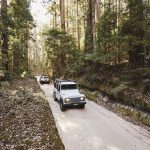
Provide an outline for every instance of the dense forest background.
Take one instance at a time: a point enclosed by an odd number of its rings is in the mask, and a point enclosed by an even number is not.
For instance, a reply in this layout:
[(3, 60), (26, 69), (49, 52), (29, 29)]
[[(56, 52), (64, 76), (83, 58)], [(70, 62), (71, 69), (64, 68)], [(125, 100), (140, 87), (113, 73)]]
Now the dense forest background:
[(45, 5), (49, 14), (51, 15), (49, 24), (42, 27), (40, 31), (36, 29), (34, 21), (30, 11), (31, 0), (1, 0), (1, 19), (0, 24), (1, 38), (0, 42), (1, 52), (1, 57), (0, 62), (1, 70), (5, 76), (9, 76), (11, 74), (20, 74), (25, 71), (29, 72), (33, 71), (38, 72), (39, 70), (43, 72), (50, 72), (55, 76), (65, 76), (65, 74), (72, 74), (81, 69), (85, 65), (90, 67), (90, 64), (94, 64), (95, 68), (103, 64), (112, 65), (124, 63), (128, 63), (128, 67), (133, 69), (135, 68), (149, 66), (150, 28), (149, 27), (150, 20), (149, 11), (149, 0), (73, 0), (56, 0), (51, 1), (45, 0), (41, 1), (41, 5)]
[[(97, 0), (90, 0), (84, 1), (78, 0), (62, 1), (53, 1), (50, 6), (49, 10), (53, 17), (52, 22), (51, 29), (48, 29), (44, 35), (46, 49), (49, 62), (51, 62), (51, 66), (53, 71), (56, 76), (64, 75), (68, 70), (76, 73), (77, 68), (84, 64), (89, 65), (93, 64), (98, 68), (102, 64), (113, 65), (122, 63), (127, 62), (129, 68), (135, 68), (147, 66), (149, 65), (149, 1), (137, 0)], [(71, 36), (69, 39), (71, 41), (67, 41), (66, 35)], [(72, 52), (70, 48), (70, 47), (72, 47)], [(55, 71), (57, 69), (57, 74)], [(64, 69), (62, 72), (62, 68)]]
[(33, 22), (33, 18), (31, 14), (29, 9), (30, 7), (30, 2), (26, 0), (21, 0), (23, 1), (17, 0), (8, 1), (6, 0), (2, 0), (1, 3), (1, 15), (0, 26), (1, 38), (0, 42), (1, 52), (1, 59), (0, 63), (1, 69), (0, 69), (4, 75), (6, 79), (10, 77), (12, 75), (18, 75), (22, 73), (24, 71), (29, 69), (28, 66), (28, 53), (29, 45), (28, 43), (31, 38), (31, 30), (34, 26)]

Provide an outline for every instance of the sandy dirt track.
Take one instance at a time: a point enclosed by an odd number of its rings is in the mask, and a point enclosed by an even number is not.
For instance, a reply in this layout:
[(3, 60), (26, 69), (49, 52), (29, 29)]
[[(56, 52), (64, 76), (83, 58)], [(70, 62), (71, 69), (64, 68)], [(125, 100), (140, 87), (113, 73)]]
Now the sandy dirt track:
[(91, 101), (87, 101), (87, 105), (86, 103), (85, 109), (68, 109), (64, 112), (60, 111), (59, 103), (54, 101), (52, 96), (53, 94), (53, 86), (51, 85), (41, 85), (41, 88), (44, 92), (50, 105), (60, 136), (61, 137), (64, 144), (66, 150), (149, 150), (150, 148), (150, 133), (146, 131), (140, 127), (133, 124), (124, 120), (115, 114), (104, 108)]

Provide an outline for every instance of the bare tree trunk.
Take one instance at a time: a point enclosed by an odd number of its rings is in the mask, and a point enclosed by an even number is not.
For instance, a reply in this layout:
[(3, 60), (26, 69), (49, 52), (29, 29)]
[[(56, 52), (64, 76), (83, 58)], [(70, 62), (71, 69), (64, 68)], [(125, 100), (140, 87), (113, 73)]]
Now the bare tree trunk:
[(100, 6), (101, 0), (96, 0), (95, 5), (95, 7), (96, 11), (95, 9), (96, 17), (96, 24), (100, 18)]
[[(118, 33), (120, 32), (120, 28), (119, 28), (121, 21), (121, 4), (120, 0), (119, 0), (118, 5)], [(118, 47), (118, 63), (122, 62), (121, 61), (120, 47), (120, 43), (121, 45), (120, 41), (120, 37), (119, 36)], [(120, 34), (118, 34), (118, 35), (119, 35)]]
[[(57, 12), (56, 7), (55, 5), (54, 17), (54, 19), (55, 29), (57, 29)], [(56, 5), (56, 4), (57, 3), (53, 4)]]
[(94, 48), (93, 37), (93, 18), (92, 11), (93, 13), (92, 8), (92, 0), (88, 0), (88, 4), (87, 19), (86, 31), (85, 36), (85, 52), (87, 53), (91, 53), (92, 52)]
[(18, 74), (19, 73), (20, 65), (20, 60), (19, 62), (20, 56), (19, 52), (20, 48), (20, 43), (18, 43), (18, 41), (21, 37), (20, 36), (20, 31), (18, 30), (17, 29), (16, 36), (17, 41), (15, 42), (14, 43), (15, 49), (13, 49), (13, 73)]
[[(68, 20), (70, 19), (68, 17), (69, 13), (69, 9), (67, 5), (66, 12), (66, 29), (68, 33), (69, 31), (69, 24)], [(66, 1), (67, 3), (68, 5), (68, 0)]]
[(87, 6), (86, 8), (87, 4), (86, 6), (86, 0), (83, 5), (85, 6), (83, 6), (84, 8), (84, 13), (83, 20), (84, 30), (84, 34), (86, 31), (86, 18), (87, 14), (86, 16), (87, 12)]
[[(117, 17), (116, 15), (117, 27), (117, 34), (118, 36), (119, 37), (119, 32), (120, 18), (120, 6), (121, 8), (120, 4), (120, 0), (116, 0), (116, 9)], [(117, 61), (119, 64), (121, 60), (120, 59), (120, 39), (118, 38), (118, 39), (116, 44), (117, 48), (116, 46), (117, 52)]]
[(96, 48), (96, 0), (92, 0), (92, 18), (93, 22), (92, 20), (93, 24), (93, 45), (95, 50)]
[(1, 19), (3, 27), (1, 38), (2, 42), (2, 69), (4, 72), (4, 76), (7, 77), (8, 71), (8, 29), (7, 16), (6, 18), (7, 14), (7, 0), (2, 0), (1, 3)]
[[(66, 32), (65, 19), (65, 0), (60, 0), (60, 10), (61, 24), (61, 30), (64, 32)], [(60, 68), (60, 75), (62, 75), (66, 66), (66, 61), (65, 63), (66, 59), (66, 54), (63, 48), (62, 47), (61, 51), (60, 64), (59, 62)], [(63, 40), (62, 38), (61, 43), (63, 45), (64, 38)]]
[[(52, 26), (54, 31), (55, 27), (55, 13), (53, 11), (53, 25)], [(51, 19), (50, 22), (51, 24)]]
[(78, 11), (79, 7), (78, 9), (79, 5), (78, 0), (77, 0), (76, 4), (77, 2), (77, 38), (78, 48), (80, 51), (80, 37), (81, 39), (80, 34), (80, 30), (81, 30), (80, 26), (79, 13), (79, 9)]
[(55, 17), (57, 17), (56, 4), (56, 2), (53, 2), (52, 8), (53, 12), (52, 14), (53, 16), (53, 29), (56, 29), (57, 27), (57, 20), (56, 22), (57, 18)]
[(60, 9), (61, 23), (61, 30), (65, 32), (66, 31), (65, 24), (65, 0), (60, 0)]
[(26, 33), (24, 34), (26, 34), (25, 38), (25, 42), (24, 55), (24, 67), (25, 71), (28, 71), (29, 69), (28, 56), (28, 36), (29, 32), (27, 28), (26, 29)]
[[(26, 34), (25, 39), (25, 43), (24, 56), (24, 67), (25, 71), (29, 71), (29, 59), (28, 46), (29, 48), (28, 41), (29, 31), (28, 26), (27, 17), (25, 21), (26, 22), (26, 26), (25, 33)], [(30, 1), (27, 1), (28, 7), (27, 5), (28, 9), (30, 6), (30, 2), (32, 1), (28, 0)]]

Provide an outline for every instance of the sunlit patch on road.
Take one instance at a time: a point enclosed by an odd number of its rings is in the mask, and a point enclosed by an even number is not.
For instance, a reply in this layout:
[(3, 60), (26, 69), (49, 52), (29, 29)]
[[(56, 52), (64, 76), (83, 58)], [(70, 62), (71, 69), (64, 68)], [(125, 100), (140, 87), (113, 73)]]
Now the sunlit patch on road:
[(110, 145), (111, 146), (107, 146), (107, 149), (110, 150), (123, 150), (114, 146)]

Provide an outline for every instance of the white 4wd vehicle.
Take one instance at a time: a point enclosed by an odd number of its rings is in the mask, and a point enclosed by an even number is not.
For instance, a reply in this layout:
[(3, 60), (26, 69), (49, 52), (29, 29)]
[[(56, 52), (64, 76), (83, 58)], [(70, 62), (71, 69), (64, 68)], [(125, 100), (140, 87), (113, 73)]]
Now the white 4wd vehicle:
[(57, 99), (60, 103), (60, 107), (61, 111), (64, 111), (66, 107), (73, 106), (81, 106), (79, 107), (84, 108), (86, 103), (85, 99), (85, 95), (81, 94), (80, 93), (75, 82), (70, 80), (62, 80), (56, 79), (54, 82), (54, 87), (53, 96), (55, 101), (57, 101)]

